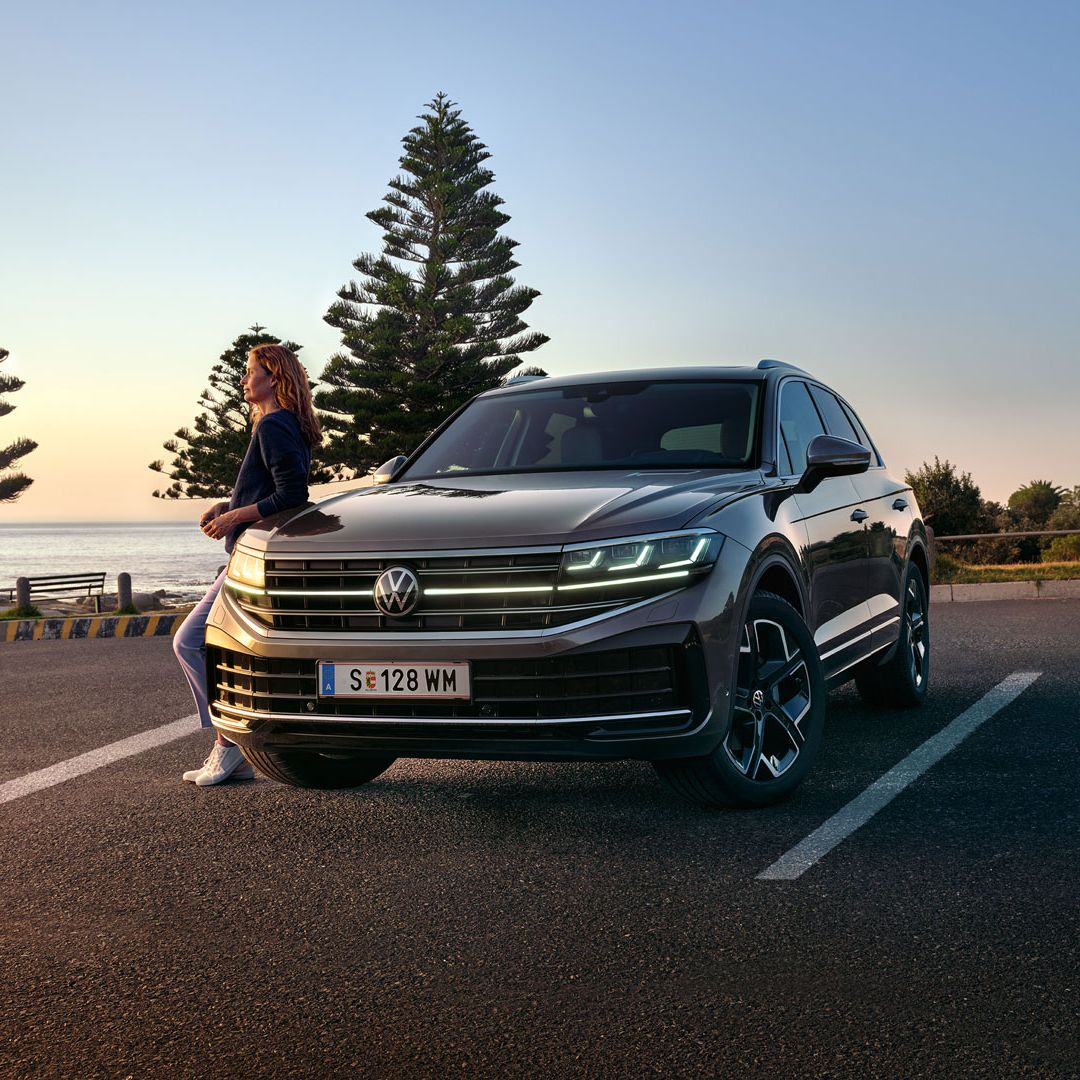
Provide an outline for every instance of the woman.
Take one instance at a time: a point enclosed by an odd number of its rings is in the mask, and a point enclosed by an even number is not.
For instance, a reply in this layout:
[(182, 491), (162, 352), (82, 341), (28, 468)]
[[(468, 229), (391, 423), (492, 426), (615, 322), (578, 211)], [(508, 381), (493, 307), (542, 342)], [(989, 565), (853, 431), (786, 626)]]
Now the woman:
[[(245, 400), (249, 406), (254, 430), (229, 501), (218, 503), (202, 515), (199, 527), (212, 539), (225, 539), (226, 554), (231, 552), (238, 536), (251, 522), (307, 501), (311, 449), (322, 441), (319, 421), (315, 414), (305, 370), (291, 351), (279, 344), (261, 344), (250, 350), (242, 383)], [(191, 687), (203, 728), (211, 728), (205, 660), (205, 628), (209, 611), (225, 580), (223, 570), (202, 600), (184, 620), (174, 638), (172, 645)], [(217, 732), (213, 750), (200, 768), (183, 773), (183, 779), (202, 787), (226, 781), (254, 779), (254, 772), (237, 747)]]

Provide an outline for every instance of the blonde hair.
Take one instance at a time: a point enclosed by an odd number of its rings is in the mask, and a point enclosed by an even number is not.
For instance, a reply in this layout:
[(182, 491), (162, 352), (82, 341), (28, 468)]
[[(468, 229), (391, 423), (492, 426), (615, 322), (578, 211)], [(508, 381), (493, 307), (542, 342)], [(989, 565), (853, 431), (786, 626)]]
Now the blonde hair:
[[(315, 412), (306, 371), (293, 352), (280, 344), (260, 344), (249, 350), (249, 355), (268, 372), (273, 383), (277, 404), (282, 408), (293, 412), (298, 418), (303, 435), (308, 445), (313, 447), (322, 443), (321, 425)], [(262, 410), (252, 403), (251, 414), (253, 428), (257, 426), (262, 416)]]

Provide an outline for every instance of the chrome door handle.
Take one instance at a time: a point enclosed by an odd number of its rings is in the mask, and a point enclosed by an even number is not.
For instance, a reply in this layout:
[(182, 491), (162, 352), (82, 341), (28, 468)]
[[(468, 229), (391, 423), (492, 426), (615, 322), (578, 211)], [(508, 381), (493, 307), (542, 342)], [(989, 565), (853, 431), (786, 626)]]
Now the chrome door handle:
[(868, 512), (862, 509), (857, 509), (851, 512), (851, 520), (855, 522), (861, 522), (866, 520), (870, 516)]
[(898, 511), (906, 510), (908, 506), (907, 500), (903, 498), (896, 498), (892, 505), (892, 509)]

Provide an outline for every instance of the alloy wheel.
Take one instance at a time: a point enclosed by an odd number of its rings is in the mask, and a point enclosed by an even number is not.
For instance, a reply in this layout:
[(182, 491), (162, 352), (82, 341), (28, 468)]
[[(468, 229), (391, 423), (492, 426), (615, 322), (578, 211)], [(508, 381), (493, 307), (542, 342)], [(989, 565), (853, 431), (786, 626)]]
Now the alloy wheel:
[(745, 625), (741, 645), (731, 729), (724, 743), (725, 750), (735, 768), (750, 781), (770, 782), (786, 773), (799, 757), (806, 740), (800, 725), (811, 708), (811, 683), (806, 661), (797, 645), (780, 623), (770, 619), (753, 619)]
[(908, 584), (905, 600), (904, 620), (909, 658), (909, 668), (915, 688), (921, 688), (925, 677), (928, 655), (928, 645), (927, 624), (925, 607), (916, 581), (912, 578)]

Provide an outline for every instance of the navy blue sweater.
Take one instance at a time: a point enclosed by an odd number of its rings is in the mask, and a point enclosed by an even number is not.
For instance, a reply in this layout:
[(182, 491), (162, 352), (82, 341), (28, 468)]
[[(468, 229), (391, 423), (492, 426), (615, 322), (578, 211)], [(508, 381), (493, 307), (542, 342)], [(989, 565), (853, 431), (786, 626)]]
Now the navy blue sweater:
[[(310, 448), (305, 440), (297, 416), (289, 410), (280, 409), (262, 417), (255, 430), (238, 473), (229, 505), (229, 510), (256, 503), (261, 518), (281, 510), (300, 505), (308, 500), (307, 479), (311, 461)], [(249, 523), (244, 523), (231, 531), (226, 540), (226, 551), (231, 552), (237, 538)]]

